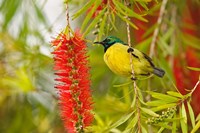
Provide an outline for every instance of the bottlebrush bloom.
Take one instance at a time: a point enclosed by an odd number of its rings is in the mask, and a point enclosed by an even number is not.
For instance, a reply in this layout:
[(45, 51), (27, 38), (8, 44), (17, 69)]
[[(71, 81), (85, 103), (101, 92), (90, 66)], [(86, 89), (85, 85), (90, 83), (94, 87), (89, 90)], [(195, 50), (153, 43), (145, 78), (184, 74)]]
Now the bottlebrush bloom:
[(54, 86), (59, 92), (59, 100), (61, 112), (61, 116), (63, 119), (65, 127), (68, 133), (76, 133), (83, 132), (83, 129), (89, 125), (93, 121), (93, 116), (91, 112), (92, 108), (92, 101), (90, 88), (89, 69), (88, 62), (86, 54), (86, 44), (78, 30), (73, 35), (69, 37), (69, 32), (68, 34), (64, 33), (60, 33), (56, 39), (51, 43), (56, 47), (53, 53), (54, 57), (54, 69), (56, 72), (57, 78), (55, 79), (58, 83)]

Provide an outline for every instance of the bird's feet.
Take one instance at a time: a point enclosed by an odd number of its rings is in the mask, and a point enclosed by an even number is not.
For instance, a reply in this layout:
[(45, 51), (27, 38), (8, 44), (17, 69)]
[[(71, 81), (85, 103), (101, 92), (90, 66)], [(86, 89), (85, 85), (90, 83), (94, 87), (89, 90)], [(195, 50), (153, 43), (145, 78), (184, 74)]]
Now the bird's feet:
[(129, 47), (127, 51), (129, 53), (131, 53), (135, 50), (133, 48)]
[(136, 81), (137, 79), (138, 78), (132, 77), (131, 76), (131, 80)]

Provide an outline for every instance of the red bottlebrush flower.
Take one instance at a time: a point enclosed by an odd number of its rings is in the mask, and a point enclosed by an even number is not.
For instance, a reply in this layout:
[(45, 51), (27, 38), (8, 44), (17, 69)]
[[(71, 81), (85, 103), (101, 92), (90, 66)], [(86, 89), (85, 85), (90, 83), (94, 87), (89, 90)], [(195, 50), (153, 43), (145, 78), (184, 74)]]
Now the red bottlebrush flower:
[(57, 77), (55, 80), (59, 83), (54, 86), (58, 90), (60, 95), (59, 100), (61, 112), (61, 116), (63, 119), (66, 130), (70, 133), (76, 133), (83, 132), (83, 129), (89, 125), (90, 125), (93, 119), (93, 114), (91, 113), (92, 107), (92, 100), (90, 88), (89, 69), (88, 62), (86, 54), (86, 44), (81, 35), (77, 30), (72, 37), (68, 34), (63, 33), (59, 34), (57, 38), (51, 43), (56, 47), (53, 53), (54, 55), (54, 64), (55, 62), (54, 68), (56, 72)]
[[(187, 66), (200, 68), (199, 52), (198, 50), (193, 48), (189, 46), (187, 46), (184, 51), (181, 51), (181, 53), (179, 53), (179, 56), (175, 57), (174, 64), (174, 68), (173, 68), (175, 75), (176, 83), (179, 90), (182, 94), (184, 94), (189, 93), (185, 90), (188, 89), (192, 89), (198, 80), (199, 74), (200, 74), (198, 71), (194, 71), (187, 69)], [(187, 34), (198, 37), (199, 35), (199, 23), (197, 23), (197, 20), (199, 20), (200, 14), (199, 9), (197, 9), (195, 5), (193, 6), (191, 5), (195, 4), (189, 0), (187, 0), (187, 7), (185, 7), (182, 20), (183, 24), (182, 30), (184, 34)], [(200, 92), (200, 86), (197, 86), (196, 90), (195, 91), (192, 96), (192, 99), (191, 104), (194, 110), (194, 112), (197, 116), (199, 114), (200, 110), (199, 104), (200, 98), (199, 94)], [(183, 26), (185, 25), (189, 25), (187, 24), (195, 26), (196, 28), (190, 28)], [(183, 55), (184, 56), (180, 56), (180, 54)]]
[[(198, 71), (194, 71), (187, 69), (187, 66), (195, 67), (199, 68), (200, 66), (200, 62), (198, 58), (198, 56), (195, 50), (196, 49), (190, 48), (192, 47), (187, 47), (186, 51), (185, 52), (185, 58), (176, 57), (174, 61), (174, 65), (173, 70), (175, 74), (175, 76), (177, 87), (182, 94), (185, 94), (189, 92), (185, 90), (188, 89), (188, 90), (193, 88), (198, 80), (199, 74), (200, 74)], [(194, 93), (193, 94), (191, 103), (193, 108), (196, 115), (199, 114), (200, 110), (200, 107), (198, 106), (200, 98), (199, 94), (200, 90), (200, 86), (197, 86), (197, 87)]]

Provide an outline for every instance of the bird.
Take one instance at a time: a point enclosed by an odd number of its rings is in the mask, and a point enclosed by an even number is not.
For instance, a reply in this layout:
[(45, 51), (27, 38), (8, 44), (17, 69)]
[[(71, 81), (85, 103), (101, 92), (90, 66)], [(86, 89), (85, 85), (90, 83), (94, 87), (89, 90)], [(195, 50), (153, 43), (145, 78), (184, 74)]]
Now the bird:
[[(104, 48), (104, 60), (107, 65), (110, 69), (111, 71), (118, 75), (127, 77), (131, 77), (133, 78), (131, 79), (135, 80), (139, 77), (147, 76), (145, 77), (147, 77), (153, 74), (159, 77), (163, 77), (165, 73), (166, 72), (162, 69), (155, 66), (151, 58), (144, 53), (134, 48), (128, 46), (128, 45), (118, 38), (114, 36), (108, 36), (102, 41), (98, 42), (94, 42), (94, 44), (101, 44)], [(130, 52), (132, 57), (132, 62), (134, 73), (134, 77), (133, 77), (130, 59)]]

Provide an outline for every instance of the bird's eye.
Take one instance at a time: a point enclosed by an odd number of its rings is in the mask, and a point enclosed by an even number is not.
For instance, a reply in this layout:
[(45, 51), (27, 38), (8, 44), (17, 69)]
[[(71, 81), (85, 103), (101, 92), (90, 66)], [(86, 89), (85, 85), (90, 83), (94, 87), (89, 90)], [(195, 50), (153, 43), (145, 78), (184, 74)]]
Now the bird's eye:
[(112, 41), (110, 39), (106, 39), (107, 42)]

